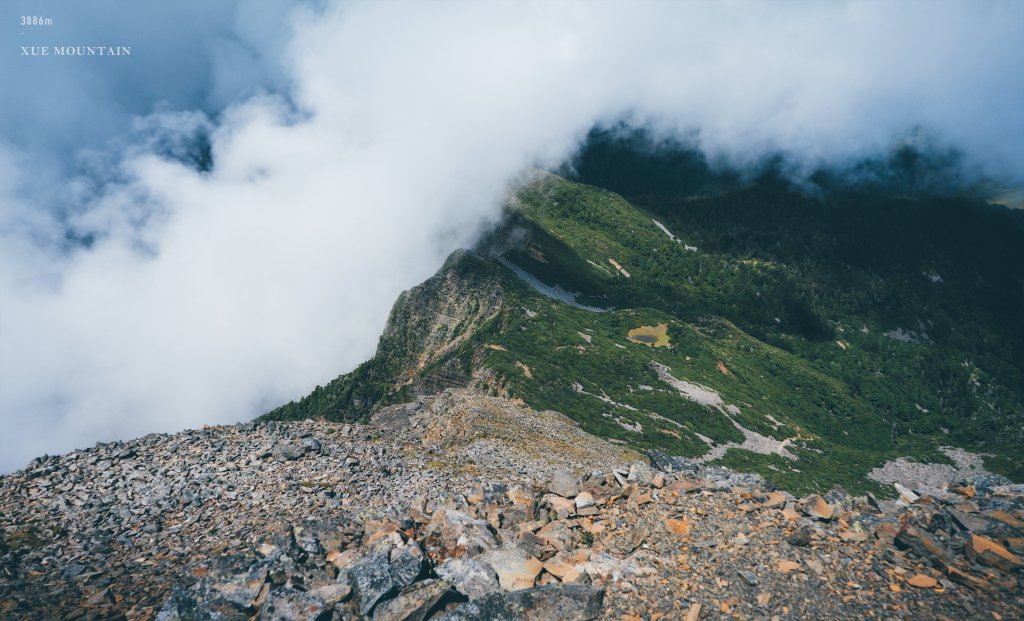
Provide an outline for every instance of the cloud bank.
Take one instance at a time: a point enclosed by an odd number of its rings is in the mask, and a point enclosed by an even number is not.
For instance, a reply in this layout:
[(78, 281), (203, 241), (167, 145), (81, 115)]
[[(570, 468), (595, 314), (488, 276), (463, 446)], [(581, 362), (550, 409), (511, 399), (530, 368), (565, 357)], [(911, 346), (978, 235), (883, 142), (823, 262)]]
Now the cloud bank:
[(779, 150), (809, 164), (845, 162), (887, 148), (894, 138), (921, 127), (962, 151), (985, 172), (1020, 182), (1024, 175), (1024, 83), (1016, 76), (1024, 62), (1024, 4), (1007, 2), (857, 3), (310, 3), (300, 6), (239, 1), (221, 3), (108, 3), (110, 11), (94, 11), (97, 2), (7, 3), (4, 19), (47, 11), (55, 18), (54, 32), (24, 36), (73, 43), (131, 40), (134, 55), (127, 59), (24, 59), (8, 44), (0, 56), (6, 87), (0, 94), (0, 471), (19, 467), (34, 456), (146, 433), (246, 419), (293, 398), (370, 357), (396, 294), (432, 274), (451, 250), (468, 244), (497, 217), (510, 180), (529, 166), (551, 166), (564, 159), (592, 125), (630, 115), (669, 133), (694, 133), (702, 149), (737, 165)]

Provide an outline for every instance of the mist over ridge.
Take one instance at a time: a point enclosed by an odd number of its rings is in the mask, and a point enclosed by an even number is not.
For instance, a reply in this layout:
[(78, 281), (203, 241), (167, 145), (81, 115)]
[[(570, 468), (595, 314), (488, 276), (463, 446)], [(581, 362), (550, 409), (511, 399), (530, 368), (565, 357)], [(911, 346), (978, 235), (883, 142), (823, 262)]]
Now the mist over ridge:
[[(130, 37), (139, 52), (126, 62), (85, 61), (73, 66), (3, 54), (0, 66), (10, 85), (0, 96), (0, 421), (4, 431), (0, 471), (12, 470), (36, 455), (151, 432), (250, 418), (369, 358), (397, 293), (431, 275), (453, 249), (469, 245), (498, 218), (510, 181), (528, 167), (558, 169), (595, 127), (643, 128), (652, 141), (675, 141), (689, 149), (701, 183), (734, 184), (772, 169), (818, 192), (848, 181), (881, 187), (910, 183), (907, 192), (976, 192), (1024, 184), (1024, 83), (1011, 77), (1024, 65), (1024, 5), (998, 2), (645, 4), (520, 3), (308, 3), (298, 6), (241, 1), (216, 5), (194, 2), (153, 9), (112, 1), (105, 22), (80, 3), (51, 4), (61, 40)], [(3, 16), (12, 19), (29, 3), (7, 3)], [(679, 192), (702, 191), (683, 180)]]

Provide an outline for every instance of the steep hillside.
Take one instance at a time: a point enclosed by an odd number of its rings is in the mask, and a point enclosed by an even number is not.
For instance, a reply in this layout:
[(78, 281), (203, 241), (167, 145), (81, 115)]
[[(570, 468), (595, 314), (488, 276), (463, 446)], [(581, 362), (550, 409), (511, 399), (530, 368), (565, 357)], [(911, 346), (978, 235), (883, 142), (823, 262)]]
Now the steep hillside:
[(331, 420), (351, 420), (365, 417), (378, 406), (399, 401), (411, 394), (434, 394), (444, 389), (468, 384), (474, 371), (481, 368), (476, 338), (498, 318), (505, 305), (501, 273), (482, 259), (470, 253), (460, 251), (453, 254), (438, 273), (420, 285), (402, 294), (394, 305), (374, 358), (325, 386), (317, 386), (311, 394), (300, 401), (287, 404), (266, 415), (266, 419), (283, 420), (321, 416)]
[[(269, 413), (266, 418), (360, 419), (381, 406), (458, 385), (521, 399), (531, 407), (561, 411), (590, 432), (632, 448), (652, 449), (754, 471), (800, 492), (841, 484), (852, 490), (879, 489), (867, 476), (874, 468), (901, 457), (949, 465), (947, 445), (984, 453), (986, 467), (1019, 480), (1024, 475), (1016, 456), (1024, 445), (1024, 389), (1019, 312), (1024, 302), (1024, 235), (1000, 212), (963, 201), (838, 199), (825, 202), (771, 184), (687, 198), (647, 194), (631, 203), (609, 191), (541, 173), (511, 200), (507, 220), (472, 252), (457, 252), (437, 275), (398, 299), (375, 358), (302, 399)], [(973, 252), (951, 247), (951, 230), (958, 230)], [(792, 227), (775, 222), (770, 214), (788, 214)]]

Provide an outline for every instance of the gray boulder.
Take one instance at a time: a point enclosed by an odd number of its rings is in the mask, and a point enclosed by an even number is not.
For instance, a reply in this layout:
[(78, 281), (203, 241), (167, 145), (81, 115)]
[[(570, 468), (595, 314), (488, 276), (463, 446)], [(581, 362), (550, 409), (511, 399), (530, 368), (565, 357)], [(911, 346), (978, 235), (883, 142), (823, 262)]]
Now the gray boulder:
[(566, 469), (559, 469), (553, 473), (547, 489), (552, 493), (565, 498), (574, 498), (580, 491), (577, 480)]
[(402, 590), (395, 598), (382, 603), (374, 610), (373, 621), (423, 621), (432, 610), (451, 589), (446, 581), (430, 579), (417, 583)]
[(471, 599), (479, 599), (489, 594), (500, 590), (497, 575), (490, 565), (473, 559), (463, 558), (450, 558), (436, 568), (437, 574), (452, 585), (456, 590)]
[(390, 546), (387, 541), (378, 542), (370, 552), (352, 564), (348, 569), (354, 599), (358, 612), (362, 615), (368, 615), (379, 602), (392, 594), (402, 586), (395, 579), (391, 570), (389, 559)]
[(186, 590), (176, 586), (172, 590), (169, 597), (157, 615), (156, 621), (248, 621), (250, 614), (232, 602), (216, 597), (209, 599), (209, 592), (205, 589), (194, 589)]
[(604, 593), (603, 589), (583, 584), (572, 584), (566, 585), (553, 584), (509, 593), (492, 593), (481, 599), (468, 602), (440, 616), (440, 621), (590, 621), (600, 615)]
[(664, 472), (671, 473), (693, 475), (697, 474), (699, 467), (683, 458), (670, 456), (660, 451), (651, 450), (647, 452), (650, 464), (654, 469)]
[(395, 581), (401, 587), (405, 587), (414, 583), (423, 573), (426, 567), (425, 557), (418, 544), (414, 540), (403, 545), (392, 548), (389, 555), (389, 562), (390, 570)]
[(286, 587), (281, 587), (271, 592), (262, 606), (258, 617), (258, 621), (315, 621), (324, 611), (326, 606), (323, 600), (307, 593)]

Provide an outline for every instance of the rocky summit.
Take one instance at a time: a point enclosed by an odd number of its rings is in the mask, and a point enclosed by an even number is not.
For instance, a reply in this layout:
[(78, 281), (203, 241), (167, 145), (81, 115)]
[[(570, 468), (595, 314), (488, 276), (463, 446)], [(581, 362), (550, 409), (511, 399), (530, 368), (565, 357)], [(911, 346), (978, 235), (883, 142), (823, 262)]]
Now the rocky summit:
[(0, 616), (5, 619), (307, 620), (350, 619), (392, 620), (787, 619), (807, 618), (1014, 619), (1024, 615), (1024, 488), (992, 474), (915, 490), (897, 483), (898, 500), (849, 495), (839, 488), (801, 498), (775, 488), (760, 477), (656, 453), (638, 454), (582, 432), (570, 419), (553, 412), (537, 412), (511, 400), (451, 388), (436, 396), (381, 409), (367, 425), (307, 420), (253, 423), (150, 436), (35, 460), (25, 469), (0, 478)]

